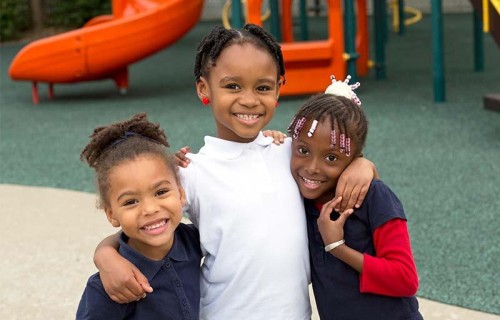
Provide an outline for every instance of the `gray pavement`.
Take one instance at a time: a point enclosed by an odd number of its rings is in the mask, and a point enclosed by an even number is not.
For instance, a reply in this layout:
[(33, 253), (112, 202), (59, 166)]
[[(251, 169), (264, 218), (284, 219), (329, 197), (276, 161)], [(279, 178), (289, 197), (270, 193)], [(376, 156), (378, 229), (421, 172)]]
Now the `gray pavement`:
[[(74, 319), (76, 308), (87, 279), (96, 270), (92, 261), (93, 252), (99, 241), (106, 236), (116, 231), (107, 221), (103, 213), (95, 207), (96, 198), (94, 194), (65, 190), (0, 184), (0, 254), (3, 258), (0, 262), (0, 320), (25, 320)], [(500, 320), (500, 316), (478, 312), (419, 298), (422, 313), (427, 320)], [(312, 319), (319, 319), (315, 312)]]

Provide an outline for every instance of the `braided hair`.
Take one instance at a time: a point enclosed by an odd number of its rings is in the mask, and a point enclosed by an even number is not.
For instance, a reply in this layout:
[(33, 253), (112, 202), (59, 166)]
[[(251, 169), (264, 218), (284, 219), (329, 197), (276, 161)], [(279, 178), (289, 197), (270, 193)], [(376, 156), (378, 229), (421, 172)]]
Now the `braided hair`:
[(132, 160), (142, 155), (150, 155), (159, 156), (173, 172), (177, 180), (177, 167), (172, 157), (167, 154), (167, 149), (169, 146), (166, 135), (159, 125), (149, 122), (146, 114), (142, 113), (134, 115), (131, 119), (119, 122), (106, 126), (97, 127), (90, 136), (91, 140), (85, 147), (80, 155), (80, 159), (86, 163), (95, 170), (97, 188), (99, 192), (100, 202), (100, 207), (109, 205), (108, 197), (109, 187), (109, 174), (114, 167), (125, 161)]
[(344, 135), (353, 140), (358, 147), (357, 154), (361, 154), (362, 149), (367, 137), (368, 127), (368, 121), (361, 107), (349, 99), (342, 96), (322, 93), (311, 97), (304, 104), (296, 114), (286, 131), (295, 139), (302, 129), (303, 123), (307, 120), (322, 122), (329, 119), (332, 127), (332, 133), (338, 130), (340, 135)]
[(278, 79), (283, 77), (283, 84), (285, 72), (284, 62), (280, 45), (274, 37), (261, 27), (253, 24), (246, 24), (241, 30), (231, 29), (226, 29), (222, 26), (217, 26), (212, 29), (210, 33), (205, 36), (200, 43), (197, 49), (194, 72), (196, 82), (198, 82), (202, 76), (208, 78), (210, 67), (216, 66), (216, 62), (222, 51), (227, 47), (233, 44), (240, 44), (249, 43), (268, 52), (275, 61), (278, 68)]

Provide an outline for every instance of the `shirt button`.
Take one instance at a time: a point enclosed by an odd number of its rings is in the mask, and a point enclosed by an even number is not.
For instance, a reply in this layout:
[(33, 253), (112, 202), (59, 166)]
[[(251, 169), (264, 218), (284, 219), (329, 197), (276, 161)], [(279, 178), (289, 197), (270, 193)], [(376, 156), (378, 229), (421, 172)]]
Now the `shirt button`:
[(180, 281), (178, 280), (175, 281), (175, 286), (178, 287), (180, 287)]
[(182, 300), (182, 305), (185, 306), (187, 305), (187, 300), (185, 299)]
[(171, 263), (170, 262), (166, 262), (165, 265), (166, 268), (170, 268), (171, 267)]

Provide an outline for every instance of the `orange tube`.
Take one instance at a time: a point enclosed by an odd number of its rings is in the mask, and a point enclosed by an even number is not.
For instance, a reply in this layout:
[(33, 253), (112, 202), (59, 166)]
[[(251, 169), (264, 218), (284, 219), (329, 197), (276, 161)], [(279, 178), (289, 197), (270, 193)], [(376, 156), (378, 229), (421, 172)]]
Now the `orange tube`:
[(198, 22), (203, 6), (203, 0), (113, 0), (113, 16), (102, 16), (94, 18), (83, 28), (35, 41), (22, 48), (10, 65), (9, 74), (13, 80), (22, 80), (55, 83), (70, 83), (110, 78), (114, 80), (121, 89), (129, 85), (126, 74), (127, 66), (147, 57), (172, 44), (183, 36)]

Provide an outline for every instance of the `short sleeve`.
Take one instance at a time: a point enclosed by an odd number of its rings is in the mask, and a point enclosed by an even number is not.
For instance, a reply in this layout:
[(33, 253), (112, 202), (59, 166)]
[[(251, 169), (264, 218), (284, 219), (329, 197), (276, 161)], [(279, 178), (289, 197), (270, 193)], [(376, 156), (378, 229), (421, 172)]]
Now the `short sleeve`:
[(187, 168), (179, 168), (179, 172), (181, 177), (181, 183), (183, 188), (185, 192), (186, 199), (186, 203), (183, 209), (192, 223), (197, 227), (199, 226), (199, 219), (198, 215), (199, 211), (197, 208), (197, 204), (196, 189), (194, 188), (196, 179), (196, 163), (190, 163)]
[(119, 304), (111, 300), (105, 291), (101, 282), (98, 274), (95, 274), (90, 277), (79, 304), (77, 311), (76, 320), (119, 320), (124, 319), (134, 311), (134, 304)]
[(388, 221), (397, 218), (406, 220), (403, 205), (391, 189), (380, 180), (375, 179), (372, 183), (366, 199), (365, 200), (368, 206), (368, 219), (372, 235), (376, 229)]

